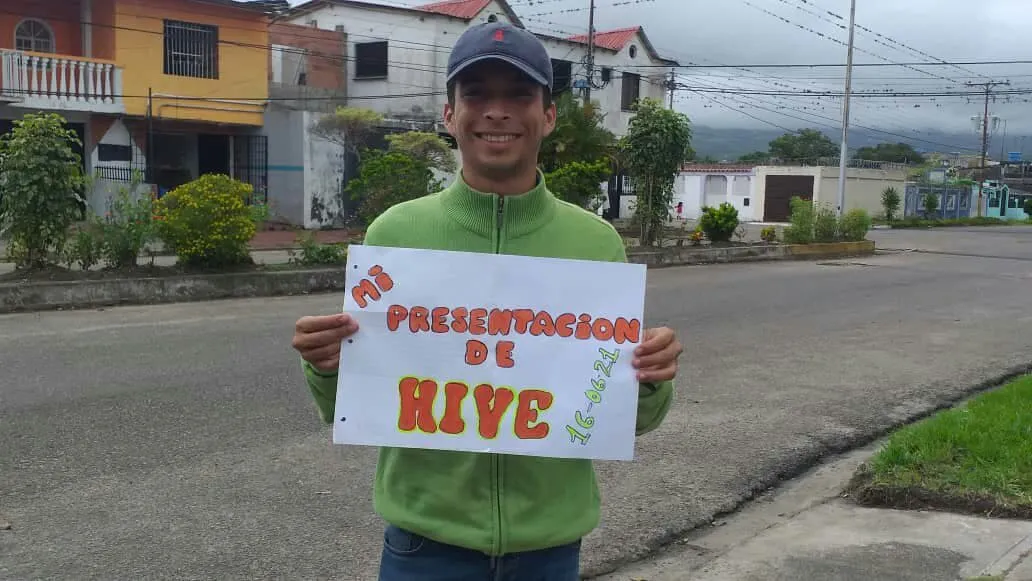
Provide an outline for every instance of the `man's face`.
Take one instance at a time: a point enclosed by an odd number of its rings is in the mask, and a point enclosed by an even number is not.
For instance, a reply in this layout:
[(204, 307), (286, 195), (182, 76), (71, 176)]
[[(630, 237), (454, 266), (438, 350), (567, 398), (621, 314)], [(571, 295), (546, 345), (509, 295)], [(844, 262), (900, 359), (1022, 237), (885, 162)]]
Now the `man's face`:
[(544, 104), (544, 87), (538, 84), (517, 69), (500, 61), (490, 60), (476, 64), (465, 71), (456, 81), (454, 103), (446, 105), (444, 119), (449, 132), (456, 140), (462, 155), (464, 167), (491, 179), (502, 180), (525, 171), (526, 166), (535, 167), (541, 142), (555, 128), (556, 110), (554, 103)]

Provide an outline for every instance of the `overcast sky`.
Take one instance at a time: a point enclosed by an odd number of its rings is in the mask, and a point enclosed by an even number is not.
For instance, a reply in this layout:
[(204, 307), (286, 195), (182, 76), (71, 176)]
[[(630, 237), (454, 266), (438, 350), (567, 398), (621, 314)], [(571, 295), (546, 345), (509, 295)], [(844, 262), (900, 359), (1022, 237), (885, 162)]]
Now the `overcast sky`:
[[(596, 30), (641, 24), (660, 53), (684, 64), (845, 63), (846, 47), (817, 33), (846, 43), (848, 33), (835, 24), (848, 25), (849, 0), (596, 0)], [(856, 19), (857, 27), (855, 63), (952, 61), (1032, 60), (1032, 7), (1029, 0), (858, 0)], [(754, 95), (698, 94), (685, 90), (677, 92), (676, 105), (696, 123), (716, 126), (796, 128), (811, 125), (833, 134), (841, 120), (841, 99)], [(983, 114), (982, 97), (944, 97), (852, 98), (852, 123), (921, 137), (929, 129), (977, 134), (971, 117)], [(972, 91), (963, 83), (1010, 80), (1010, 89), (1032, 89), (1032, 65), (952, 66), (854, 68), (855, 91), (926, 92)], [(688, 86), (760, 91), (843, 90), (844, 67), (809, 69), (683, 69), (678, 80)], [(553, 34), (587, 32), (588, 0), (513, 0), (509, 2), (530, 29)], [(990, 104), (990, 112), (1006, 120), (1008, 135), (1032, 135), (1032, 95), (1014, 95)], [(418, 5), (420, 0), (385, 0), (387, 4)], [(1032, 137), (1027, 139), (1026, 150), (1032, 151)], [(1021, 149), (1016, 138), (1010, 150)], [(788, 24), (765, 11), (792, 21)]]

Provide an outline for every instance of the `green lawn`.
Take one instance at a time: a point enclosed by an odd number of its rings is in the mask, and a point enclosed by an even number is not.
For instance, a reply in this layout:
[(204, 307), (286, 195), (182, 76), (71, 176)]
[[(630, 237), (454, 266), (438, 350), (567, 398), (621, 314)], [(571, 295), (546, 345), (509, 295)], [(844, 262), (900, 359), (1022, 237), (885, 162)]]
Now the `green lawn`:
[(901, 429), (890, 437), (885, 447), (859, 470), (850, 486), (851, 495), (862, 504), (914, 508), (939, 508), (1009, 517), (1032, 518), (1032, 376), (1026, 376), (999, 389), (986, 393), (959, 407), (941, 412), (923, 421)]

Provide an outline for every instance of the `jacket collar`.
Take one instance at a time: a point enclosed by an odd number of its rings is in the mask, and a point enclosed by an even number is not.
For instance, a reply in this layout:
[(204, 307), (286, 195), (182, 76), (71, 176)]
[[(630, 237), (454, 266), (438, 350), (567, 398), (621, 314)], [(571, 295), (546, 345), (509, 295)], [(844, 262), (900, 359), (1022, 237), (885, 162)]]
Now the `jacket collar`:
[(554, 195), (548, 190), (543, 173), (539, 169), (537, 184), (532, 190), (520, 195), (501, 196), (477, 191), (466, 184), (460, 170), (452, 184), (441, 193), (442, 201), (446, 214), (464, 227), (481, 236), (492, 237), (499, 223), (499, 212), (501, 212), (502, 231), (506, 238), (514, 238), (526, 235), (542, 227), (554, 217), (557, 201)]

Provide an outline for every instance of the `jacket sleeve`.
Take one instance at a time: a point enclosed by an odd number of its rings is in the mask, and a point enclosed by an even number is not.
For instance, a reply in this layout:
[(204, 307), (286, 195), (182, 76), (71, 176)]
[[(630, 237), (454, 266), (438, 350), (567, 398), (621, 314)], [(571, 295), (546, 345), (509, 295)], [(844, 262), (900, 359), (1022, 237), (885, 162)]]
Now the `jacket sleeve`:
[[(327, 372), (322, 372), (316, 369), (306, 361), (301, 361), (302, 372), (310, 392), (315, 402), (319, 417), (325, 424), (332, 424), (334, 419), (337, 388), (338, 382), (338, 375), (337, 371)], [(375, 220), (367, 230), (363, 243), (375, 245), (381, 245), (385, 244), (377, 224)]]
[[(640, 436), (652, 431), (659, 427), (667, 416), (673, 400), (674, 380), (657, 383), (645, 382), (639, 384), (639, 390), (636, 423), (636, 435)], [(621, 236), (614, 232), (616, 236), (616, 244), (618, 248), (614, 249), (612, 262), (627, 262), (626, 250)]]

